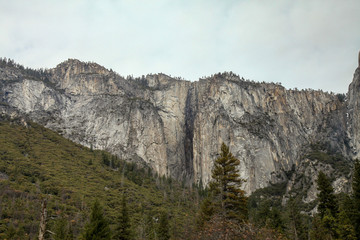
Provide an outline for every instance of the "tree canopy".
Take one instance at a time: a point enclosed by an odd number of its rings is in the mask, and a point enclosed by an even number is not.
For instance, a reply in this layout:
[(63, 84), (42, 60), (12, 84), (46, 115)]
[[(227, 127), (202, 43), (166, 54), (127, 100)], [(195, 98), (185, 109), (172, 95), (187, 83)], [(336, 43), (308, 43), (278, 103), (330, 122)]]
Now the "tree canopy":
[(354, 212), (353, 214), (354, 226), (357, 239), (359, 239), (360, 240), (360, 161), (358, 160), (356, 160), (354, 166), (353, 182), (352, 183), (353, 192), (352, 196), (354, 204)]
[(113, 239), (122, 240), (128, 240), (132, 239), (131, 231), (130, 226), (131, 228), (130, 221), (126, 200), (125, 194), (123, 194), (121, 205), (122, 205), (121, 211), (120, 215), (118, 219), (116, 231), (115, 236), (114, 234)]
[(321, 171), (319, 171), (317, 182), (319, 194), (318, 195), (319, 203), (318, 210), (321, 216), (322, 219), (327, 211), (330, 211), (331, 215), (335, 217), (337, 209), (336, 199), (335, 198), (334, 191), (329, 178)]
[(111, 239), (111, 234), (108, 221), (106, 220), (104, 215), (103, 210), (98, 200), (95, 200), (94, 205), (93, 203), (92, 210), (90, 219), (89, 223), (85, 226), (84, 240), (104, 240)]

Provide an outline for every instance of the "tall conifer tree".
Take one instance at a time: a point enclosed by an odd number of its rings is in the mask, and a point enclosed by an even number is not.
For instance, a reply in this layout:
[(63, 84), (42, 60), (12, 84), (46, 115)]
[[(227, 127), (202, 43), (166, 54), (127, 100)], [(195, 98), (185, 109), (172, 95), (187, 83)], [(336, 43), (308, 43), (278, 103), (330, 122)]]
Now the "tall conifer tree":
[(53, 238), (56, 240), (65, 240), (67, 238), (69, 230), (68, 229), (68, 223), (66, 219), (62, 217), (56, 221), (54, 232), (55, 234)]
[(303, 239), (307, 239), (307, 233), (304, 228), (305, 228), (302, 215), (300, 213), (299, 206), (296, 199), (295, 199), (291, 197), (290, 198), (287, 204), (287, 213), (289, 228), (290, 236), (291, 234), (292, 239), (296, 240)]
[(335, 197), (333, 188), (329, 179), (321, 170), (318, 175), (317, 183), (318, 187), (319, 195), (318, 193), (319, 204), (318, 209), (320, 213), (321, 218), (323, 218), (327, 210), (330, 211), (331, 215), (335, 217), (337, 209), (336, 199)]
[(121, 213), (118, 219), (118, 226), (117, 226), (115, 235), (113, 238), (117, 240), (128, 240), (132, 239), (131, 237), (130, 220), (127, 207), (125, 194), (123, 194), (121, 205), (122, 205)]
[(208, 197), (202, 201), (200, 208), (200, 211), (198, 216), (196, 220), (197, 228), (200, 229), (204, 226), (204, 223), (209, 221), (211, 218), (214, 212), (214, 209), (213, 204), (210, 198)]
[(166, 212), (162, 212), (160, 216), (159, 222), (158, 233), (158, 239), (161, 240), (166, 240), (170, 239), (169, 229), (168, 214)]
[(212, 176), (213, 180), (210, 184), (210, 189), (211, 189), (224, 217), (230, 219), (234, 219), (244, 221), (247, 217), (247, 199), (245, 196), (245, 192), (241, 190), (241, 186), (243, 181), (240, 177), (237, 167), (240, 165), (240, 161), (234, 157), (230, 151), (228, 146), (222, 143), (220, 156), (216, 160), (212, 172)]
[(111, 234), (108, 221), (106, 219), (104, 215), (103, 210), (98, 200), (95, 200), (94, 204), (93, 205), (89, 223), (85, 226), (85, 230), (84, 237), (85, 240), (107, 240), (111, 239)]
[(148, 240), (154, 240), (155, 238), (155, 230), (154, 226), (153, 219), (152, 215), (148, 214), (150, 215), (147, 215), (145, 221), (146, 221), (145, 226), (145, 238)]

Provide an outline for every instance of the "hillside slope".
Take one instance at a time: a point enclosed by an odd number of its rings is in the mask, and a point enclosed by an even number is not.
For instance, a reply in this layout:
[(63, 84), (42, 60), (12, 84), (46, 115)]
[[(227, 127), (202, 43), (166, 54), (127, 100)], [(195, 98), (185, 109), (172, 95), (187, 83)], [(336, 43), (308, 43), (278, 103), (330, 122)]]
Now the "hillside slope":
[(112, 229), (116, 226), (116, 220), (120, 213), (122, 194), (126, 195), (131, 218), (132, 229), (137, 239), (145, 239), (146, 230), (150, 227), (154, 228), (157, 223), (148, 221), (158, 218), (163, 211), (169, 214), (170, 232), (174, 239), (180, 239), (188, 233), (191, 229), (199, 200), (199, 194), (196, 188), (192, 190), (182, 187), (179, 183), (157, 175), (148, 168), (139, 168), (134, 164), (129, 164), (103, 151), (93, 150), (72, 142), (62, 137), (58, 134), (35, 123), (27, 122), (22, 119), (12, 119), (2, 116), (0, 123), (0, 239), (19, 239), (33, 239), (37, 236), (39, 227), (41, 203), (43, 199), (48, 199), (48, 229), (54, 232), (59, 222), (63, 219), (70, 223), (74, 236), (78, 236), (81, 232), (90, 212), (91, 205), (95, 199), (99, 200), (104, 207), (106, 216), (110, 221)]

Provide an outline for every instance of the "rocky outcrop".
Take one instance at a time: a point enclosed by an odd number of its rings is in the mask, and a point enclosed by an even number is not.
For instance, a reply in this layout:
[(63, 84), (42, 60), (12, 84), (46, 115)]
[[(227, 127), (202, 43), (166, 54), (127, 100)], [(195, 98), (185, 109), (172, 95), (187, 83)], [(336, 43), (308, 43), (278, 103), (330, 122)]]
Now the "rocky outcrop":
[(234, 77), (220, 76), (199, 82), (199, 94), (198, 109), (194, 123), (195, 132), (193, 140), (194, 144), (194, 175), (196, 180), (202, 178), (207, 183), (210, 179), (210, 169), (218, 151), (218, 147), (222, 141), (230, 145), (231, 151), (241, 160), (241, 176), (247, 180), (246, 184), (247, 190), (251, 191), (257, 188), (266, 186), (270, 182), (282, 181), (282, 177), (276, 178), (279, 172), (286, 171), (298, 163), (300, 157), (303, 152), (302, 148), (312, 142), (330, 138), (327, 129), (332, 127), (329, 119), (339, 117), (339, 133), (346, 130), (341, 126), (345, 126), (344, 117), (344, 105), (335, 96), (321, 92), (313, 91), (297, 91), (287, 90), (276, 84), (258, 84), (240, 81)]
[[(59, 64), (56, 68), (45, 71), (38, 75), (30, 75), (18, 66), (0, 66), (1, 103), (26, 114), (32, 119), (60, 133), (71, 140), (90, 147), (107, 150), (125, 159), (149, 165), (160, 174), (193, 182), (207, 184), (211, 177), (211, 170), (222, 142), (228, 144), (232, 152), (241, 162), (240, 170), (242, 178), (246, 180), (244, 187), (247, 192), (251, 192), (258, 188), (282, 181), (287, 178), (285, 173), (301, 163), (303, 154), (311, 143), (323, 142), (336, 152), (349, 156), (349, 149), (347, 128), (357, 139), (357, 120), (352, 120), (349, 128), (349, 118), (357, 116), (357, 92), (349, 93), (350, 108), (341, 96), (312, 90), (288, 90), (280, 85), (269, 83), (257, 83), (245, 80), (232, 73), (219, 74), (193, 82), (175, 79), (163, 74), (149, 75), (138, 78), (125, 78), (95, 63), (86, 63), (76, 60), (69, 60)], [(353, 137), (352, 142), (353, 151), (360, 147)]]
[(355, 71), (353, 80), (349, 87), (348, 96), (348, 133), (351, 140), (350, 142), (351, 154), (353, 158), (360, 158), (360, 66)]

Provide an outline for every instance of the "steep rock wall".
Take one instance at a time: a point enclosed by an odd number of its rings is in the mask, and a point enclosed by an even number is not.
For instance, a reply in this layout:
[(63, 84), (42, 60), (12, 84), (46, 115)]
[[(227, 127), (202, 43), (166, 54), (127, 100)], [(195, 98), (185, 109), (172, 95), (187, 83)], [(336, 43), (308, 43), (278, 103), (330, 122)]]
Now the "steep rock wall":
[(317, 91), (298, 91), (286, 90), (281, 86), (273, 84), (258, 84), (240, 81), (237, 77), (225, 75), (197, 82), (197, 110), (194, 122), (193, 155), (194, 177), (195, 181), (201, 179), (206, 183), (210, 180), (212, 164), (217, 155), (221, 141), (229, 144), (232, 152), (241, 162), (240, 172), (242, 178), (246, 179), (245, 189), (250, 192), (258, 188), (267, 186), (271, 182), (275, 183), (283, 180), (283, 173), (299, 163), (300, 155), (304, 152), (303, 147), (309, 144), (329, 137), (327, 131), (331, 127), (328, 119), (338, 117), (339, 132), (334, 135), (339, 135), (345, 130), (344, 103), (340, 102), (336, 96)]
[[(354, 74), (353, 80), (349, 87), (348, 96), (348, 130), (350, 141), (351, 153), (352, 157), (360, 159), (360, 64)], [(360, 62), (360, 55), (359, 60)]]
[[(241, 162), (240, 170), (242, 178), (246, 180), (244, 187), (247, 192), (251, 192), (260, 187), (264, 187), (271, 183), (284, 181), (285, 173), (301, 162), (300, 157), (310, 143), (320, 141), (325, 142), (344, 155), (348, 155), (347, 138), (347, 104), (335, 95), (313, 90), (306, 91), (288, 90), (279, 85), (246, 81), (231, 73), (219, 74), (194, 82), (175, 79), (163, 74), (149, 75), (137, 79), (125, 78), (94, 63), (84, 63), (77, 60), (69, 60), (42, 74), (40, 78), (29, 77), (23, 70), (15, 67), (0, 67), (1, 98), (3, 103), (19, 110), (38, 122), (81, 144), (107, 150), (125, 159), (148, 164), (161, 175), (167, 175), (192, 182), (207, 184), (211, 177), (211, 170), (222, 142), (228, 144), (232, 152)], [(350, 100), (355, 107), (358, 98), (354, 92)], [(359, 147), (354, 143), (354, 149)]]

